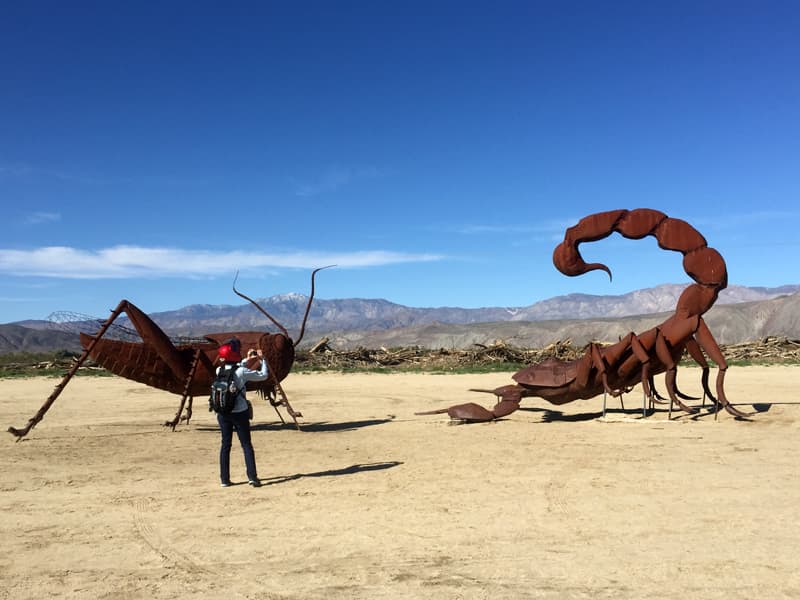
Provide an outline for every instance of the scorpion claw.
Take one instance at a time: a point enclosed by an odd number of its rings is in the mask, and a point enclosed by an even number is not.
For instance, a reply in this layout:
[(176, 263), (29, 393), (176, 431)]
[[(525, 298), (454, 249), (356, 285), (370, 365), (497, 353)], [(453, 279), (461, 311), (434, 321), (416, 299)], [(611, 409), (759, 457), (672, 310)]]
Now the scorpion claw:
[(494, 420), (496, 418), (493, 413), (481, 406), (475, 403), (464, 403), (466, 404), (456, 405), (448, 408), (446, 412), (451, 419), (462, 421), (467, 423), (474, 422), (486, 422)]
[(699, 411), (699, 409), (687, 405), (678, 399), (676, 397), (676, 402), (681, 409), (685, 412), (689, 414), (697, 414)]
[(447, 413), (452, 422), (468, 423), (485, 422), (489, 422), (509, 414), (519, 408), (519, 402), (514, 400), (502, 400), (495, 405), (491, 411), (475, 403), (468, 403), (452, 406), (448, 408), (414, 413), (418, 415), (426, 415)]
[(739, 410), (729, 403), (724, 406), (725, 410), (730, 414), (738, 418), (749, 418), (751, 415), (751, 413), (746, 413)]

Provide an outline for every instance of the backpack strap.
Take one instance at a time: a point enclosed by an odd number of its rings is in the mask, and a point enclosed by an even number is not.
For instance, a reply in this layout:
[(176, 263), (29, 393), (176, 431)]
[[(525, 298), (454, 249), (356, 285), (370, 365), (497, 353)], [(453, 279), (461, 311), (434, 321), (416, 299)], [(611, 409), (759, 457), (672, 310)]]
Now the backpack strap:
[[(229, 390), (233, 380), (238, 369), (239, 365), (235, 364), (227, 365), (226, 363), (225, 367), (229, 369), (227, 380), (228, 388)], [(246, 388), (246, 381), (245, 386), (241, 388), (237, 387), (236, 398), (238, 398)]]

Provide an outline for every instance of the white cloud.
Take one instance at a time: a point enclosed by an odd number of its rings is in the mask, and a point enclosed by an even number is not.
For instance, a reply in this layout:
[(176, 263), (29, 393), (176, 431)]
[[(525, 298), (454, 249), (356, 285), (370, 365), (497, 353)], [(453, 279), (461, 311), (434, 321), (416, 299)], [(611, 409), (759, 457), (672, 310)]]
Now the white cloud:
[(207, 184), (207, 179), (188, 178), (169, 175), (145, 175), (114, 177), (101, 177), (56, 170), (19, 163), (1, 163), (0, 168), (0, 179), (35, 179), (48, 178), (85, 185), (98, 186), (136, 184), (161, 184), (173, 186), (195, 186)]
[(159, 277), (190, 278), (215, 276), (222, 272), (255, 270), (271, 268), (314, 268), (334, 264), (341, 268), (375, 267), (392, 264), (438, 261), (444, 259), (443, 255), (394, 252), (380, 250), (332, 253), (318, 252), (299, 252), (280, 254), (235, 251), (221, 252), (206, 250), (187, 250), (171, 248), (149, 248), (133, 246), (118, 246), (94, 251), (58, 246), (25, 250), (0, 250), (0, 274), (15, 276), (30, 276), (69, 279), (117, 279), (142, 277), (155, 278)]
[(796, 222), (800, 216), (800, 212), (796, 211), (763, 210), (746, 213), (726, 213), (712, 216), (697, 217), (689, 221), (697, 228), (709, 229), (716, 228), (720, 229), (742, 227), (751, 227), (756, 223), (777, 223)]
[(29, 166), (22, 164), (0, 164), (0, 177), (23, 177), (28, 175), (33, 171)]
[(378, 177), (382, 174), (378, 169), (371, 167), (350, 168), (348, 167), (331, 167), (316, 180), (308, 182), (295, 182), (295, 194), (302, 197), (310, 197), (334, 191), (341, 187), (345, 186), (356, 180)]
[(508, 222), (499, 224), (466, 224), (444, 228), (455, 233), (465, 235), (539, 235), (544, 234), (549, 236), (554, 234), (563, 235), (564, 230), (578, 221), (569, 221), (563, 220), (559, 221), (553, 220), (548, 220), (535, 223), (512, 223)]
[(35, 212), (25, 216), (25, 223), (31, 225), (36, 225), (46, 223), (56, 222), (61, 220), (61, 214), (53, 212)]

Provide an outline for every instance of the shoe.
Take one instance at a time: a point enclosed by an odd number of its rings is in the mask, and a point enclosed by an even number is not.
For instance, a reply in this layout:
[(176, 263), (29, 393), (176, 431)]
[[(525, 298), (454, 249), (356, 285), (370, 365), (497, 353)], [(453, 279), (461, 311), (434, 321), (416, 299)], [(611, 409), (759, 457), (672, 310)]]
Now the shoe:
[(221, 482), (221, 487), (229, 487), (233, 484), (229, 481), (224, 481), (226, 482)]
[(262, 485), (261, 481), (258, 479), (254, 479), (249, 481), (249, 485), (253, 487), (261, 487)]

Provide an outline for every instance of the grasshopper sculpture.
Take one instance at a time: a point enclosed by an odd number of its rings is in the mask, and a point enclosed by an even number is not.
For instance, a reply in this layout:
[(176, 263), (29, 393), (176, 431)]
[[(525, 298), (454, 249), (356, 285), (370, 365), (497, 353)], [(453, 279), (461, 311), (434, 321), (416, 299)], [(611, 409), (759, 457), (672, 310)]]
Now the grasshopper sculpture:
[[(296, 347), (302, 340), (314, 295), (316, 273), (326, 267), (314, 269), (311, 275), (311, 290), (297, 340), (293, 340), (286, 329), (255, 301), (238, 291), (234, 282), (233, 289), (236, 294), (250, 302), (279, 329), (281, 333), (247, 332), (230, 332), (206, 334), (202, 340), (176, 345), (143, 311), (123, 298), (96, 334), (80, 333), (83, 352), (34, 416), (21, 428), (8, 427), (8, 432), (21, 440), (41, 420), (85, 360), (90, 357), (101, 366), (119, 376), (182, 396), (175, 418), (163, 424), (174, 429), (181, 420), (190, 422), (193, 397), (207, 395), (215, 375), (215, 362), (218, 347), (232, 338), (238, 338), (244, 348), (259, 348), (268, 364), (269, 378), (260, 382), (249, 382), (247, 389), (258, 391), (275, 409), (281, 421), (285, 423), (278, 408), (283, 405), (299, 430), (297, 418), (303, 415), (292, 408), (280, 383), (289, 373), (293, 365)], [(116, 319), (124, 312), (141, 338), (142, 342), (121, 341), (104, 337)]]

